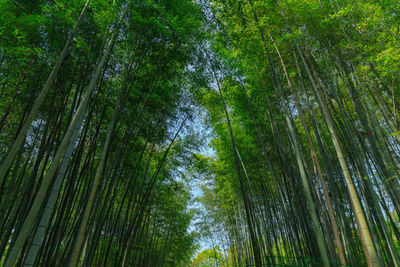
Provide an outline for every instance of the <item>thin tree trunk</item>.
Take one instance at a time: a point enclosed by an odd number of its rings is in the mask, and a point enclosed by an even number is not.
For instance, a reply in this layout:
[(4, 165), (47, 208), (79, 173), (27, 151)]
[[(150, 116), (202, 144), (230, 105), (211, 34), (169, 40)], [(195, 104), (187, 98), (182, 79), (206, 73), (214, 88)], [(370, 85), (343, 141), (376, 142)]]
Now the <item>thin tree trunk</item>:
[[(319, 177), (320, 177), (323, 190), (324, 194), (328, 207), (328, 212), (330, 220), (332, 224), (336, 246), (337, 246), (341, 264), (346, 265), (345, 259), (339, 235), (335, 217), (334, 216), (332, 205), (326, 186), (326, 185), (316, 153), (316, 151), (310, 135), (310, 133), (301, 108), (299, 102), (298, 98), (287, 71), (286, 66), (284, 62), (280, 52), (275, 42), (270, 33), (268, 34), (273, 44), (280, 59), (281, 64), (283, 68), (289, 87), (294, 98), (295, 104), (298, 111), (305, 132), (307, 137), (308, 142), (310, 146), (311, 154), (313, 163), (316, 168)], [(329, 262), (325, 262), (328, 259), (324, 259), (324, 265)]]
[(129, 70), (132, 62), (128, 65), (127, 77), (123, 84), (119, 97), (115, 105), (114, 111), (103, 147), (99, 162), (97, 168), (94, 180), (90, 189), (89, 197), (84, 211), (82, 219), (79, 226), (79, 230), (74, 245), (73, 245), (71, 257), (68, 266), (77, 266), (82, 245), (84, 240), (86, 228), (89, 218), (90, 214), (92, 210), (93, 203), (98, 186), (103, 173), (106, 158), (111, 142), (111, 138), (114, 132), (115, 127), (117, 123), (125, 94), (127, 86), (127, 82), (129, 74)]
[(75, 127), (81, 127), (77, 124), (81, 113), (84, 113), (89, 99), (97, 83), (97, 79), (113, 46), (114, 41), (116, 37), (116, 33), (114, 33), (109, 41), (105, 50), (99, 62), (96, 67), (88, 87), (72, 120), (56, 153), (51, 164), (44, 177), (43, 182), (26, 219), (15, 243), (11, 249), (5, 263), (5, 267), (11, 267), (18, 259), (19, 255), (22, 251), (23, 245), (39, 213), (42, 204), (47, 194), (48, 189), (52, 183), (55, 174), (64, 155), (71, 136)]
[(245, 191), (245, 187), (242, 175), (238, 156), (236, 150), (236, 146), (235, 142), (228, 112), (222, 92), (219, 82), (219, 80), (214, 69), (213, 64), (208, 54), (207, 54), (214, 76), (224, 109), (225, 114), (229, 130), (235, 161), (236, 170), (239, 178), (240, 188), (242, 195), (245, 207), (246, 217), (249, 229), (253, 250), (255, 262), (256, 267), (262, 267), (262, 261), (259, 244), (257, 238), (251, 217), (252, 208), (251, 207), (250, 201)]
[[(33, 266), (37, 255), (45, 237), (45, 234), (51, 219), (54, 207), (57, 201), (58, 194), (65, 176), (66, 171), (69, 163), (77, 140), (79, 135), (79, 128), (75, 127), (70, 140), (65, 154), (56, 178), (51, 192), (47, 202), (43, 213), (34, 237), (33, 241), (28, 250), (28, 255), (25, 262), (24, 266)], [(84, 114), (82, 113), (79, 119), (77, 124), (80, 125), (83, 120)]]
[(69, 49), (70, 45), (74, 39), (75, 35), (87, 9), (89, 4), (89, 0), (87, 0), (75, 25), (64, 47), (59, 56), (54, 67), (41, 91), (35, 101), (30, 111), (18, 133), (18, 134), (7, 154), (0, 166), (0, 184), (2, 184), (9, 169), (20, 147), (23, 142), (28, 131), (41, 105), (44, 100), (46, 95), (54, 82), (61, 65), (65, 58)]
[(326, 104), (319, 91), (316, 85), (306, 62), (301, 51), (296, 44), (296, 49), (299, 55), (308, 77), (312, 86), (311, 86), (318, 100), (321, 109), (324, 115), (339, 161), (341, 167), (343, 172), (348, 189), (349, 194), (351, 201), (352, 206), (362, 241), (364, 252), (369, 267), (380, 265), (377, 256), (366, 221), (357, 192), (354, 185), (349, 168), (345, 159), (334, 125), (333, 121), (327, 109)]
[(306, 197), (309, 208), (310, 215), (314, 226), (314, 230), (317, 238), (317, 242), (321, 257), (323, 266), (328, 267), (330, 266), (326, 247), (321, 225), (317, 215), (315, 202), (312, 197), (311, 191), (309, 187), (303, 162), (300, 150), (296, 136), (294, 131), (294, 127), (292, 121), (287, 114), (288, 114), (286, 103), (282, 103), (287, 124), (292, 141), (293, 146), (298, 166), (300, 171), (300, 175), (302, 182), (303, 187)]

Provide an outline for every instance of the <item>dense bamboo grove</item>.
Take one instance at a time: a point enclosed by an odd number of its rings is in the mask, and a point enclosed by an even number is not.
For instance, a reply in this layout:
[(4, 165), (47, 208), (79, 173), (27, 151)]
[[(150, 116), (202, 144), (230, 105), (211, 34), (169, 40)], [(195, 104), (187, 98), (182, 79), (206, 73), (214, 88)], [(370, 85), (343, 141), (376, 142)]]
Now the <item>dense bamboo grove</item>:
[(195, 235), (187, 232), (192, 215), (187, 207), (190, 197), (188, 189), (183, 186), (177, 167), (186, 159), (177, 151), (183, 151), (186, 141), (179, 136), (191, 115), (188, 111), (189, 97), (186, 91), (186, 68), (190, 61), (190, 51), (195, 43), (201, 20), (199, 9), (188, 1), (166, 1), (155, 4), (138, 1), (63, 1), (59, 2), (37, 1), (7, 1), (1, 3), (2, 28), (1, 43), (2, 114), (1, 123), (1, 253), (4, 266), (75, 266), (79, 264), (89, 266), (173, 266), (189, 260), (195, 245)]
[(300, 0), (217, 0), (213, 1), (167, 0), (99, 0), (31, 1), (7, 0), (0, 3), (0, 262), (4, 266), (322, 266), (400, 266), (400, 140), (398, 104), (400, 100), (400, 5), (398, 1)]

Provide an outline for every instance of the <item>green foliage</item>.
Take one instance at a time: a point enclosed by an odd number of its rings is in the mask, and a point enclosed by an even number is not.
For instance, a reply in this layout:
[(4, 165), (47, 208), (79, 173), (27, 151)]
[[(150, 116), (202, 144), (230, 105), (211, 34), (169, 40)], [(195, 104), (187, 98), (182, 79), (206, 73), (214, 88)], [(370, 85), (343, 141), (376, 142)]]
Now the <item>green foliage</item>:
[[(321, 224), (330, 259), (339, 258), (332, 220), (336, 221), (347, 264), (356, 266), (365, 264), (362, 240), (358, 235), (353, 199), (358, 196), (375, 246), (381, 263), (395, 267), (400, 238), (398, 215), (400, 208), (399, 164), (400, 42), (400, 3), (395, 0), (335, 0), (325, 1), (303, 0), (221, 0), (207, 1), (175, 0), (91, 0), (51, 87), (33, 120), (24, 141), (0, 185), (0, 250), (2, 262), (9, 255), (19, 235), (28, 231), (29, 242), (24, 242), (16, 262), (20, 264), (26, 261), (36, 234), (43, 234), (41, 248), (35, 258), (35, 265), (60, 266), (68, 264), (88, 200), (89, 193), (105, 150), (105, 162), (84, 236), (85, 245), (81, 252), (80, 264), (88, 266), (240, 266), (252, 263), (257, 242), (264, 261), (284, 259), (320, 258), (314, 221), (310, 219), (310, 206), (303, 189), (309, 187)], [(0, 7), (0, 160), (4, 160), (50, 74), (80, 15), (86, 0), (44, 1), (2, 0)], [(64, 157), (65, 168), (57, 171), (59, 191), (57, 196), (44, 199), (54, 207), (45, 230), (21, 229), (58, 151), (90, 83), (95, 83), (81, 122), (76, 125), (76, 139), (70, 141), (71, 156)], [(112, 47), (97, 80), (93, 78), (105, 48), (113, 37)], [(351, 178), (346, 180), (339, 158), (345, 159)], [(348, 196), (349, 180), (354, 183), (356, 192)], [(43, 209), (38, 210), (33, 222), (42, 221)], [(103, 148), (108, 131), (112, 135), (109, 147)], [(195, 180), (199, 189), (191, 188)], [(325, 182), (326, 192), (320, 189)]]
[(217, 265), (220, 266), (220, 265), (223, 261), (223, 257), (221, 253), (219, 252), (219, 248), (217, 247), (215, 248), (201, 251), (192, 261), (191, 265), (189, 266), (198, 267), (213, 267)]

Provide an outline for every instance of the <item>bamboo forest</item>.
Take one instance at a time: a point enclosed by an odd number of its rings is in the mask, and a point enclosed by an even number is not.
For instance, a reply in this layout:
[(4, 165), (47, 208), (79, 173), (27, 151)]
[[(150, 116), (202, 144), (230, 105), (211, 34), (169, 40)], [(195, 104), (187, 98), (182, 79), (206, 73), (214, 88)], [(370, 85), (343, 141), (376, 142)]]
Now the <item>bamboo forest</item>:
[(395, 0), (0, 0), (0, 267), (35, 266), (232, 267), (301, 266), (308, 267), (400, 267), (400, 1)]

